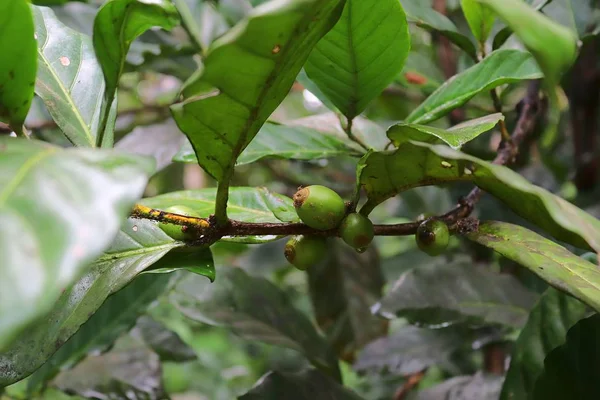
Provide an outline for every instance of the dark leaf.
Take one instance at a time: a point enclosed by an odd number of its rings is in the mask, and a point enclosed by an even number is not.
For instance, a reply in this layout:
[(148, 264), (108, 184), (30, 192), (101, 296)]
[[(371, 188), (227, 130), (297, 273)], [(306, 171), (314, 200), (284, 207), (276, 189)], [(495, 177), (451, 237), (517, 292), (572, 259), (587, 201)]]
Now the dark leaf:
[(137, 320), (136, 329), (149, 347), (160, 356), (161, 361), (167, 361), (182, 362), (194, 360), (197, 358), (196, 352), (181, 339), (178, 334), (170, 330), (164, 325), (147, 316), (144, 316)]
[(147, 274), (160, 274), (171, 273), (179, 270), (183, 270), (207, 277), (211, 282), (215, 280), (216, 274), (212, 253), (209, 248), (184, 247), (178, 248), (172, 250), (149, 268), (142, 273)]
[(432, 388), (426, 389), (422, 391), (416, 396), (416, 400), (497, 400), (499, 395), (503, 379), (503, 377), (494, 375), (484, 375), (480, 373), (473, 376), (461, 376), (450, 379)]

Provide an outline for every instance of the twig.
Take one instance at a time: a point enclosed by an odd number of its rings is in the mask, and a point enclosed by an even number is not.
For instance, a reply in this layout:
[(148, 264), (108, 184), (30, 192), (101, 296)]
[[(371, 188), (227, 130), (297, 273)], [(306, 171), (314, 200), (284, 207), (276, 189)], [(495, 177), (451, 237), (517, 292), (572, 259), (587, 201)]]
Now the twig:
[(405, 400), (410, 392), (419, 384), (424, 377), (426, 370), (424, 370), (411, 375), (410, 375), (404, 385), (398, 389), (394, 395), (393, 400)]
[(359, 138), (352, 133), (353, 121), (353, 119), (349, 119), (345, 125), (344, 127), (344, 131), (345, 131), (349, 139), (353, 141), (362, 147), (364, 150), (369, 151), (369, 147)]

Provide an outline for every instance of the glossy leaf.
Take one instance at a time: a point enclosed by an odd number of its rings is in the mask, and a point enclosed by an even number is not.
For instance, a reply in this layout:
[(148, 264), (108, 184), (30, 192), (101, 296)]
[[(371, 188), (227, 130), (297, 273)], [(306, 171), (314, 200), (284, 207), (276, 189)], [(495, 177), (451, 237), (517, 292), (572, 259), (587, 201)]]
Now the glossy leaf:
[(553, 85), (558, 83), (562, 74), (570, 67), (575, 60), (577, 49), (577, 37), (568, 29), (550, 19), (521, 0), (476, 0), (494, 11), (513, 31), (519, 38), (525, 46), (535, 57), (549, 84)]
[[(361, 162), (367, 164), (362, 171), (360, 181), (368, 195), (368, 201), (364, 207), (365, 212), (389, 198), (414, 187), (460, 181), (471, 181), (500, 200), (520, 216), (536, 224), (557, 239), (585, 249), (590, 248), (600, 252), (600, 221), (563, 199), (529, 182), (519, 174), (505, 167), (492, 164), (479, 159), (453, 150), (445, 146), (413, 142), (403, 144), (394, 153), (374, 152)], [(389, 179), (379, 179), (383, 176), (390, 177)]]
[[(298, 218), (290, 198), (270, 192), (265, 188), (238, 187), (230, 189), (228, 208), (230, 219), (248, 222), (299, 222)], [(214, 213), (216, 194), (216, 188), (174, 192), (151, 198), (143, 199), (141, 203), (150, 207), (164, 210), (170, 206), (179, 205), (187, 206), (194, 210), (202, 217), (208, 217)], [(261, 237), (237, 237), (225, 238), (225, 240), (249, 243), (260, 243), (278, 239), (278, 236), (265, 236)]]
[(89, 319), (94, 312), (99, 309), (107, 297), (121, 289), (140, 273), (158, 260), (170, 250), (183, 245), (175, 242), (151, 221), (129, 219), (121, 228), (110, 249), (92, 264), (88, 272), (84, 275), (54, 303), (51, 313), (25, 332), (8, 348), (0, 354), (0, 386), (10, 384), (26, 377), (38, 368)]
[(132, 328), (138, 318), (159, 295), (166, 289), (171, 277), (166, 275), (139, 276), (125, 287), (109, 297), (102, 305), (79, 329), (72, 337), (68, 340), (28, 380), (28, 389), (32, 392), (42, 387), (45, 383), (56, 375), (61, 367), (70, 367), (78, 362), (89, 353), (103, 351), (112, 346), (119, 336)]
[(429, 2), (425, 2), (421, 0), (402, 0), (402, 4), (406, 12), (409, 22), (415, 23), (420, 27), (433, 32), (438, 32), (446, 37), (457, 46), (468, 54), (473, 60), (477, 60), (477, 49), (470, 38), (462, 34), (451, 20), (444, 15), (434, 10)]
[(32, 321), (44, 315), (58, 298), (63, 290), (85, 271), (88, 263), (109, 245), (134, 201), (140, 198), (153, 165), (146, 158), (112, 152), (77, 149), (65, 150), (39, 142), (4, 137), (0, 137), (0, 262), (0, 332), (0, 349), (6, 346), (16, 334)]
[(13, 0), (11, 1), (1, 1), (0, 6), (0, 47), (2, 51), (2, 61), (0, 65), (0, 120), (8, 122), (12, 130), (22, 135), (24, 122), (31, 104), (36, 73), (36, 41), (34, 37), (33, 19), (29, 5), (26, 0)]
[(347, 0), (341, 17), (331, 31), (325, 35), (315, 48), (308, 59), (305, 68), (307, 75), (348, 119), (352, 119), (363, 111), (366, 107), (401, 71), (410, 49), (410, 36), (404, 10), (398, 0)]
[[(248, 164), (267, 157), (304, 160), (311, 160), (321, 158), (327, 158), (350, 154), (359, 154), (347, 138), (336, 136), (310, 128), (301, 126), (283, 125), (267, 122), (261, 129), (255, 138), (243, 152), (237, 160), (237, 165)], [(197, 158), (189, 141), (175, 157), (174, 161), (197, 163)]]
[(269, 372), (259, 380), (256, 386), (247, 393), (238, 398), (241, 400), (277, 400), (281, 399), (292, 400), (361, 400), (361, 398), (353, 392), (331, 379), (315, 370), (308, 370), (302, 372), (293, 374), (274, 371)]
[(410, 270), (402, 275), (389, 291), (374, 308), (376, 313), (389, 318), (406, 316), (412, 321), (420, 324), (435, 325), (473, 320), (519, 327), (525, 324), (529, 311), (536, 299), (535, 295), (523, 286), (512, 276), (495, 273), (481, 266), (474, 266), (467, 262), (423, 265)]
[(219, 279), (212, 284), (199, 281), (192, 276), (179, 284), (171, 297), (181, 311), (191, 319), (213, 325), (226, 327), (246, 339), (294, 349), (305, 355), (315, 366), (337, 379), (339, 372), (336, 358), (324, 338), (320, 336), (306, 316), (295, 308), (282, 290), (265, 279), (250, 276), (240, 269), (231, 267), (219, 270)]
[(551, 285), (579, 299), (596, 310), (600, 312), (600, 269), (595, 265), (573, 254), (563, 247), (526, 228), (502, 222), (485, 222), (480, 224), (477, 231), (467, 235), (469, 239), (494, 250), (529, 269)]
[(464, 122), (447, 129), (408, 123), (399, 123), (391, 126), (388, 130), (387, 136), (393, 141), (395, 146), (398, 147), (403, 143), (413, 140), (423, 142), (434, 143), (442, 141), (455, 149), (459, 149), (464, 144), (474, 139), (481, 134), (492, 129), (499, 121), (504, 120), (504, 116), (500, 113), (496, 113), (483, 117)]
[(488, 8), (483, 6), (476, 0), (461, 0), (461, 5), (462, 9), (471, 31), (479, 43), (485, 44), (486, 41), (490, 34), (495, 21), (495, 14)]
[(216, 272), (212, 254), (210, 248), (188, 248), (184, 247), (175, 249), (169, 252), (156, 263), (144, 271), (144, 274), (168, 274), (179, 270), (183, 270), (207, 277), (211, 282), (215, 280), (216, 276)]
[(354, 353), (372, 340), (386, 334), (387, 330), (387, 322), (372, 315), (370, 308), (381, 297), (383, 286), (385, 282), (381, 268), (381, 264), (376, 251), (372, 248), (360, 255), (344, 243), (331, 241), (329, 245), (331, 250), (324, 262), (318, 263), (307, 270), (309, 290), (317, 323), (326, 335), (333, 348), (341, 358), (351, 359)]
[[(168, 30), (173, 28), (178, 22), (177, 10), (169, 0), (110, 0), (101, 7), (96, 16), (94, 22), (93, 44), (96, 55), (102, 69), (106, 83), (102, 108), (100, 130), (109, 127), (109, 113), (114, 101), (119, 80), (125, 65), (126, 56), (132, 43), (136, 38), (149, 29), (157, 26)], [(105, 133), (101, 133), (99, 137), (101, 143)]]
[(204, 58), (204, 68), (187, 82), (182, 91), (182, 101), (171, 108), (179, 128), (188, 136), (202, 167), (217, 180), (229, 180), (238, 157), (253, 139), (266, 120), (287, 94), (312, 48), (331, 27), (339, 17), (344, 0), (285, 0), (272, 3), (267, 3), (254, 9), (245, 20), (219, 39)]
[[(105, 84), (101, 69), (95, 56), (91, 38), (67, 27), (57, 18), (52, 9), (43, 7), (32, 7), (35, 20), (35, 29), (38, 42), (37, 56), (38, 60), (38, 72), (35, 89), (37, 95), (43, 100), (47, 110), (68, 140), (76, 146), (83, 147), (95, 147), (100, 127), (101, 106)], [(112, 128), (116, 115), (116, 107), (113, 107), (109, 119), (110, 123), (104, 136), (104, 148), (112, 145)]]
[(537, 79), (543, 77), (533, 57), (529, 53), (517, 50), (498, 50), (492, 53), (481, 62), (456, 75), (441, 86), (422, 103), (406, 118), (405, 122), (423, 124), (441, 118), (452, 110), (461, 106), (467, 102), (477, 94), (486, 92), (498, 86), (509, 83), (513, 83), (525, 80)]
[(532, 400), (556, 400), (568, 398), (577, 399), (595, 399), (600, 397), (600, 387), (598, 383), (598, 371), (600, 367), (600, 354), (597, 350), (600, 346), (600, 315), (596, 314), (590, 317), (580, 321), (568, 331), (565, 343), (551, 352), (544, 361), (544, 370), (536, 382)]
[(589, 313), (589, 309), (578, 300), (552, 288), (548, 288), (531, 312), (528, 320), (513, 347), (510, 365), (501, 393), (500, 400), (523, 399), (528, 399), (533, 393), (535, 382), (542, 372), (544, 367), (544, 360), (551, 351), (565, 343), (569, 329)]
[(452, 369), (452, 356), (459, 348), (465, 344), (465, 340), (469, 338), (467, 330), (453, 327), (438, 329), (427, 329), (408, 325), (398, 329), (389, 336), (378, 339), (367, 345), (360, 353), (353, 367), (359, 371), (369, 371), (375, 373), (388, 370), (391, 374), (406, 376), (417, 373), (433, 366), (439, 366), (445, 369)]
[(182, 20), (182, 24), (190, 34), (191, 38), (199, 49), (205, 53), (215, 39), (228, 31), (229, 25), (223, 16), (220, 14), (212, 3), (204, 1), (192, 0), (173, 0)]
[(418, 393), (415, 400), (497, 400), (501, 387), (503, 378), (497, 375), (477, 373), (475, 376), (460, 376), (452, 378), (442, 383), (431, 388), (426, 389)]

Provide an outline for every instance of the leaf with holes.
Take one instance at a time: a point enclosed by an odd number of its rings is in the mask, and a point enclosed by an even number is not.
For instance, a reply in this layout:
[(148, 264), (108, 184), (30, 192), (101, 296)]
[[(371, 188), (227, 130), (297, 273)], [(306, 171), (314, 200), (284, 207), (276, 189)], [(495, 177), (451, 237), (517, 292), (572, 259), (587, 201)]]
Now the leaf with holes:
[[(299, 220), (294, 208), (292, 199), (269, 191), (265, 188), (236, 187), (230, 189), (228, 207), (230, 219), (248, 222), (265, 223), (288, 222), (298, 222)], [(200, 217), (208, 217), (214, 213), (216, 194), (216, 188), (174, 192), (151, 198), (143, 199), (141, 203), (149, 207), (163, 210), (175, 205), (181, 205), (189, 207), (198, 213)], [(232, 237), (223, 240), (246, 243), (261, 243), (278, 239), (279, 236), (270, 236)]]
[(294, 349), (305, 355), (315, 366), (337, 379), (339, 375), (337, 359), (324, 338), (319, 335), (308, 318), (293, 306), (283, 290), (263, 278), (249, 276), (243, 270), (236, 268), (225, 268), (219, 271), (219, 279), (213, 284), (198, 280), (195, 276), (191, 275), (177, 286), (171, 298), (182, 312), (191, 319), (218, 326), (223, 326), (231, 329), (237, 334), (247, 339)]
[(589, 309), (578, 300), (553, 288), (548, 288), (531, 312), (528, 320), (513, 347), (510, 367), (507, 373), (500, 398), (502, 400), (521, 399), (530, 398), (533, 392), (535, 382), (543, 370), (545, 356), (566, 341), (568, 330), (589, 313)]
[(352, 119), (361, 113), (366, 107), (401, 71), (410, 49), (410, 36), (404, 10), (398, 0), (347, 0), (343, 13), (336, 25), (316, 46), (306, 63), (305, 70), (308, 76), (348, 119)]
[(414, 187), (439, 184), (458, 181), (471, 181), (503, 202), (520, 216), (534, 223), (558, 239), (582, 248), (600, 251), (600, 221), (567, 201), (529, 182), (522, 176), (506, 167), (492, 164), (472, 156), (461, 153), (442, 145), (432, 145), (416, 142), (406, 142), (393, 152), (373, 152), (361, 161), (360, 182), (367, 192), (368, 200), (361, 211), (368, 213), (377, 205), (391, 197)]
[(36, 74), (36, 58), (35, 54), (36, 42), (34, 35), (33, 19), (27, 0), (13, 0), (11, 1), (1, 1), (0, 6), (0, 47), (2, 51), (2, 61), (0, 65), (0, 119), (8, 122), (12, 130), (23, 135), (23, 125), (33, 98), (33, 86)]
[(7, 345), (25, 326), (49, 311), (64, 289), (86, 270), (90, 261), (109, 246), (133, 203), (141, 196), (152, 168), (152, 162), (146, 158), (109, 151), (96, 151), (85, 149), (62, 149), (39, 142), (4, 137), (0, 138), (0, 274), (3, 278), (0, 282), (0, 349)]
[(104, 143), (104, 128), (110, 128), (110, 110), (114, 101), (119, 80), (125, 66), (126, 56), (133, 41), (140, 35), (152, 27), (158, 26), (167, 29), (171, 29), (179, 23), (176, 7), (169, 0), (109, 0), (99, 9), (94, 21), (93, 46), (104, 75), (106, 85), (100, 118), (100, 133), (98, 143)]
[(125, 287), (109, 297), (95, 313), (81, 326), (77, 332), (52, 355), (28, 380), (28, 391), (34, 392), (42, 387), (59, 372), (62, 367), (71, 367), (77, 363), (89, 353), (103, 351), (110, 347), (120, 335), (127, 332), (135, 323), (137, 319), (148, 307), (166, 289), (171, 278), (170, 275), (139, 276)]
[(434, 143), (442, 141), (456, 150), (466, 143), (474, 139), (483, 133), (490, 130), (500, 121), (504, 121), (504, 117), (500, 112), (483, 117), (464, 122), (447, 129), (408, 123), (397, 123), (389, 128), (387, 134), (397, 148), (403, 143), (413, 140), (423, 142)]
[(404, 121), (408, 123), (418, 123), (423, 124), (440, 118), (454, 109), (463, 105), (476, 95), (490, 90), (504, 84), (540, 78), (543, 76), (533, 57), (530, 53), (517, 50), (498, 50), (493, 52), (481, 62), (467, 69), (448, 80), (415, 109)]
[(129, 219), (121, 228), (111, 247), (91, 265), (88, 272), (84, 275), (53, 304), (52, 312), (18, 337), (15, 342), (0, 354), (0, 386), (11, 384), (28, 376), (50, 358), (101, 306), (110, 295), (119, 291), (144, 270), (156, 262), (170, 250), (183, 246), (183, 243), (176, 242), (168, 236), (152, 221)]
[(529, 269), (550, 284), (558, 289), (568, 293), (587, 304), (596, 310), (600, 312), (600, 271), (597, 266), (570, 252), (565, 248), (524, 227), (502, 222), (489, 221), (480, 224), (478, 230), (465, 236), (469, 239), (492, 249)]
[[(49, 113), (68, 140), (76, 146), (83, 147), (95, 147), (100, 127), (101, 106), (105, 84), (101, 69), (95, 57), (91, 38), (67, 27), (57, 18), (52, 9), (44, 7), (32, 7), (35, 20), (35, 28), (38, 41), (37, 57), (38, 61), (38, 72), (35, 89), (36, 93), (44, 102)], [(103, 146), (108, 147), (112, 145), (112, 126), (116, 117), (116, 105), (112, 109), (109, 119), (110, 123), (105, 134)]]
[(450, 264), (433, 264), (420, 266), (403, 274), (392, 288), (374, 308), (379, 315), (392, 318), (396, 316), (406, 317), (413, 322), (426, 325), (437, 325), (462, 321), (482, 321), (516, 327), (520, 327), (525, 324), (529, 311), (536, 299), (535, 295), (524, 287), (512, 276), (498, 274), (480, 266), (474, 266), (467, 262), (458, 262)]
[(182, 91), (182, 102), (171, 107), (179, 128), (188, 136), (198, 158), (199, 164), (211, 175), (219, 181), (229, 181), (237, 158), (253, 139), (267, 119), (287, 94), (314, 45), (326, 33), (339, 17), (344, 0), (282, 0), (261, 5), (251, 11), (247, 18), (215, 42), (204, 60), (204, 68), (187, 82)]

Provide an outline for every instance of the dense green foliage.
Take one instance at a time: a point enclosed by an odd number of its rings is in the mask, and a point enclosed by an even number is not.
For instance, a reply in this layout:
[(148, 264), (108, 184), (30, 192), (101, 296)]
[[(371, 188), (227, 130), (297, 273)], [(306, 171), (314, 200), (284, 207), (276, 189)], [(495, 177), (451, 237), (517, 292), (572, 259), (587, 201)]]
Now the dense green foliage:
[(600, 394), (600, 272), (597, 255), (600, 251), (600, 3), (592, 0), (0, 0), (0, 383), (0, 400), (76, 399), (505, 400), (597, 399)]

